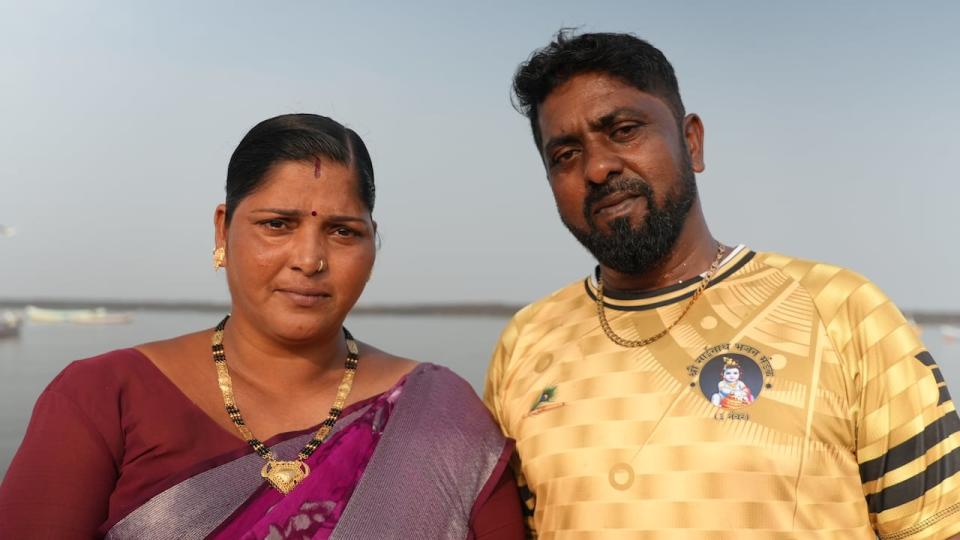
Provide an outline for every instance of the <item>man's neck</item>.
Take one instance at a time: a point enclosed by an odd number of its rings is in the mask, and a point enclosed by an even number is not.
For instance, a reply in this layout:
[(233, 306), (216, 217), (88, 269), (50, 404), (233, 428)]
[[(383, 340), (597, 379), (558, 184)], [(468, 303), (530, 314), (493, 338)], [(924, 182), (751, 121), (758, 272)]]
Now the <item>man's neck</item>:
[[(638, 292), (654, 290), (690, 280), (707, 271), (718, 257), (718, 243), (711, 235), (698, 203), (691, 210), (683, 230), (669, 253), (658, 262), (655, 266), (640, 274), (622, 273), (601, 264), (600, 269), (605, 290), (616, 292)], [(723, 248), (723, 254), (729, 253), (729, 248)]]

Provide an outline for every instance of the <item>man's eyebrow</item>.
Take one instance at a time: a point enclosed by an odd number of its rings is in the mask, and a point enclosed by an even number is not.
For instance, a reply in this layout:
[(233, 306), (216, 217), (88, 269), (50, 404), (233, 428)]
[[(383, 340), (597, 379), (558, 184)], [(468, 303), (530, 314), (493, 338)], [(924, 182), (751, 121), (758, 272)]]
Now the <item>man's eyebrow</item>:
[(580, 139), (577, 136), (570, 134), (569, 134), (551, 138), (544, 144), (543, 154), (547, 156), (555, 149), (560, 146), (578, 143)]
[[(636, 109), (629, 107), (619, 107), (589, 122), (588, 126), (593, 131), (605, 131), (609, 129), (618, 121), (625, 117), (637, 118), (645, 116), (642, 112)], [(568, 134), (548, 139), (544, 145), (543, 152), (546, 157), (556, 148), (568, 144), (575, 144), (581, 140), (576, 135)]]
[(644, 115), (641, 112), (635, 109), (628, 107), (620, 107), (594, 120), (590, 121), (589, 125), (591, 130), (598, 131), (606, 130), (612, 127), (616, 122), (624, 117), (640, 117)]

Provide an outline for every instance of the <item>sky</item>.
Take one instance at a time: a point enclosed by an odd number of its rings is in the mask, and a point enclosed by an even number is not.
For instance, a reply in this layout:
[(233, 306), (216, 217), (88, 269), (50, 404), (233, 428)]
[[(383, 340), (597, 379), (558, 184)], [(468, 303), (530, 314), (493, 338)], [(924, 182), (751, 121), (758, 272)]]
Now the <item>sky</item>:
[(374, 275), (360, 303), (530, 302), (590, 273), (595, 262), (561, 224), (525, 119), (510, 106), (510, 80), (517, 66), (562, 27), (631, 32), (659, 46), (675, 66), (686, 108), (704, 119), (706, 170), (697, 179), (708, 223), (720, 241), (848, 266), (872, 279), (904, 309), (960, 310), (957, 171), (960, 82), (960, 4), (949, 2), (899, 3), (871, 2), (274, 2), (2, 2), (0, 10), (0, 224), (16, 226), (17, 236), (0, 239), (0, 298), (83, 298), (218, 301), (228, 299), (224, 276), (211, 271), (213, 209), (222, 200), (227, 160), (246, 130), (265, 118), (294, 111), (328, 115), (358, 131), (370, 149), (377, 177), (377, 219), (383, 240)]

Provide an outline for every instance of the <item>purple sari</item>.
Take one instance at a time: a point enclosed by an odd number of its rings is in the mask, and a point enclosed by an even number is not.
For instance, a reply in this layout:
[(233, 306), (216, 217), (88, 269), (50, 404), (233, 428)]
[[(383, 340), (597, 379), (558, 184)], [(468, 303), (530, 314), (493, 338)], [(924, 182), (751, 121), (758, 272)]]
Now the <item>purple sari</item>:
[[(421, 364), (387, 392), (347, 408), (329, 437), (307, 461), (312, 473), (285, 497), (260, 479), (261, 458), (252, 453), (200, 473), (160, 493), (119, 521), (107, 534), (107, 539), (148, 538), (246, 539), (411, 538), (467, 538), (474, 504), (487, 482), (501, 472), (511, 448), (469, 385), (449, 370), (432, 364)], [(313, 434), (304, 434), (274, 445), (272, 449), (281, 459), (294, 455)]]

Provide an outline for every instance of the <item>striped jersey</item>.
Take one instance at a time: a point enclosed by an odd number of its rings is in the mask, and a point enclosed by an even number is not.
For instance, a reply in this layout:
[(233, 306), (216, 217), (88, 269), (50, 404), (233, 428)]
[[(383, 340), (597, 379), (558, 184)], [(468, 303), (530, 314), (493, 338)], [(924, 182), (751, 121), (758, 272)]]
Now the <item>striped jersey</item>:
[[(960, 533), (960, 421), (935, 360), (925, 349), (913, 327), (876, 286), (848, 269), (742, 248), (723, 263), (704, 294), (666, 336), (645, 347), (627, 348), (612, 343), (599, 326), (595, 286), (590, 278), (572, 284), (519, 311), (504, 330), (489, 369), (484, 398), (506, 435), (517, 440), (518, 470), (534, 532), (542, 539), (823, 539), (830, 538), (937, 539)], [(628, 340), (655, 335), (676, 320), (699, 285), (702, 278), (634, 296), (605, 294), (604, 309), (614, 331)]]

